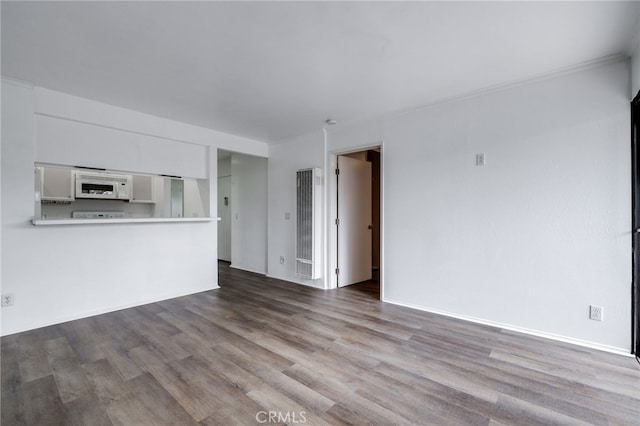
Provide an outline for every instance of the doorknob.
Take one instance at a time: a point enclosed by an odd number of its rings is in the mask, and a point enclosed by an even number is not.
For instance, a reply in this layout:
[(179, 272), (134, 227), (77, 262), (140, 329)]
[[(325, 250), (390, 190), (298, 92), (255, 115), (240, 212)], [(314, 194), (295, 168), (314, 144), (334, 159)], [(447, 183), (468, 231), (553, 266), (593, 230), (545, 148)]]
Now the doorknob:
[(640, 233), (640, 228), (637, 228), (633, 231), (636, 233)]
[[(370, 230), (374, 228), (373, 227), (372, 225), (368, 225), (368, 229)], [(640, 232), (640, 228), (636, 231), (639, 232)]]

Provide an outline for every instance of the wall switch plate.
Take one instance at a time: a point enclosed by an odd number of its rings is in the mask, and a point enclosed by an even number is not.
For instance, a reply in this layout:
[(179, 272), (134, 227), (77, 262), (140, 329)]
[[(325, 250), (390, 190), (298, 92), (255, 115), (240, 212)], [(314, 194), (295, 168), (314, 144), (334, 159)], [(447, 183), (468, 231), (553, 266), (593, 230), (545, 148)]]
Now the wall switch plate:
[(590, 305), (589, 316), (591, 320), (599, 321), (603, 321), (603, 308), (599, 306)]
[(476, 166), (484, 166), (485, 164), (485, 155), (484, 153), (480, 153), (475, 155), (475, 162)]
[(13, 306), (14, 304), (14, 294), (4, 294), (2, 295), (1, 296), (1, 305), (2, 307)]

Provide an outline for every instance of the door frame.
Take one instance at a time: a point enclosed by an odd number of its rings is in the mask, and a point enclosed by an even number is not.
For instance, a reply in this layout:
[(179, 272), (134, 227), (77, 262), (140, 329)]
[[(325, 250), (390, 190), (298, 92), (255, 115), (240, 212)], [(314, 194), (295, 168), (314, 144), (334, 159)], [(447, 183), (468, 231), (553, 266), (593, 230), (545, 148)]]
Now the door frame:
[(328, 206), (327, 212), (326, 225), (328, 230), (327, 235), (326, 257), (327, 259), (326, 271), (327, 277), (326, 283), (328, 289), (337, 289), (337, 277), (335, 273), (338, 261), (337, 244), (337, 227), (334, 220), (337, 218), (337, 177), (335, 173), (338, 156), (379, 148), (381, 153), (380, 169), (380, 300), (384, 301), (385, 253), (384, 245), (385, 233), (384, 221), (385, 213), (385, 162), (384, 141), (347, 149), (340, 149), (327, 152), (328, 157), (326, 173), (327, 202)]
[(640, 227), (640, 90), (630, 103), (631, 121), (631, 158), (632, 226), (631, 234), (632, 240), (632, 265), (631, 322), (631, 353), (636, 355), (636, 358), (640, 360), (640, 235), (637, 231)]

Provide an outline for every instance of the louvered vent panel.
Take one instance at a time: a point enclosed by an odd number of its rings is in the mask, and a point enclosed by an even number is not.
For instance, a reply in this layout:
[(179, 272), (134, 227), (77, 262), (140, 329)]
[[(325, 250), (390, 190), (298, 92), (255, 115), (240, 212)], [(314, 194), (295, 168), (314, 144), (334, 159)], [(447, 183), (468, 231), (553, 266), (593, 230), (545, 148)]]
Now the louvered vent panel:
[(120, 182), (127, 183), (130, 176), (123, 175), (94, 173), (87, 173), (75, 172), (76, 179), (89, 179), (97, 181)]
[(296, 274), (302, 277), (313, 279), (320, 278), (320, 244), (321, 216), (320, 204), (321, 184), (320, 169), (314, 169), (298, 170), (297, 175), (296, 231)]

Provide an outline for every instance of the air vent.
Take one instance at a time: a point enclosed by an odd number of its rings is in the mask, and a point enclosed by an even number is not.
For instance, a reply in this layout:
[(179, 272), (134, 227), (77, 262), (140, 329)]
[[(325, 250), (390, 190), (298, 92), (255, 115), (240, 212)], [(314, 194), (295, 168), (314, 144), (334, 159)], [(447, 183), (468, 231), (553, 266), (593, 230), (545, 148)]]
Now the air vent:
[(297, 194), (296, 217), (296, 274), (304, 278), (317, 279), (321, 277), (321, 190), (322, 186), (321, 169), (315, 168), (297, 171)]
[(90, 173), (86, 173), (76, 172), (76, 179), (90, 179), (94, 181), (119, 182), (127, 183), (129, 176), (125, 175), (106, 174)]

